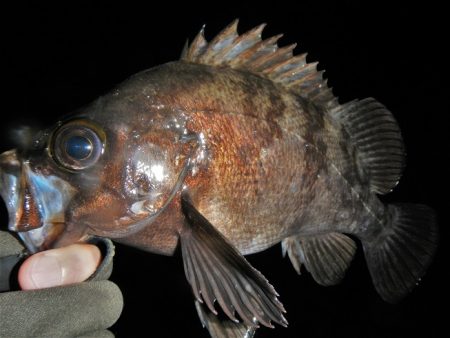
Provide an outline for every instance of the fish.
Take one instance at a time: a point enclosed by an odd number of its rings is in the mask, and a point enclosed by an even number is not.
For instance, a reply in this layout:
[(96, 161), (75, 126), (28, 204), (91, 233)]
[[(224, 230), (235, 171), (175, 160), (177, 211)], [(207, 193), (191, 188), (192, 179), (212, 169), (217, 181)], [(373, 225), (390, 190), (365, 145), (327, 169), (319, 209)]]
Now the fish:
[(16, 232), (31, 253), (103, 237), (149, 252), (170, 256), (180, 247), (186, 278), (191, 287), (198, 316), (212, 338), (253, 337), (260, 327), (287, 326), (286, 312), (275, 289), (264, 276), (246, 260), (245, 255), (260, 252), (280, 243), (283, 255), (288, 257), (298, 274), (305, 269), (319, 285), (330, 286), (341, 282), (356, 253), (356, 240), (360, 241), (374, 286), (383, 300), (395, 304), (412, 291), (431, 263), (438, 244), (439, 233), (435, 212), (426, 205), (402, 203), (383, 204), (378, 197), (392, 191), (400, 180), (405, 164), (405, 151), (400, 129), (392, 113), (373, 97), (340, 103), (315, 63), (306, 62), (306, 54), (294, 55), (295, 44), (278, 47), (279, 35), (262, 39), (265, 23), (239, 35), (236, 19), (209, 42), (205, 39), (204, 26), (191, 43), (186, 43), (180, 59), (139, 72), (90, 104), (62, 118), (51, 127), (26, 136), (17, 147), (0, 155), (0, 194), (7, 207), (10, 231)]

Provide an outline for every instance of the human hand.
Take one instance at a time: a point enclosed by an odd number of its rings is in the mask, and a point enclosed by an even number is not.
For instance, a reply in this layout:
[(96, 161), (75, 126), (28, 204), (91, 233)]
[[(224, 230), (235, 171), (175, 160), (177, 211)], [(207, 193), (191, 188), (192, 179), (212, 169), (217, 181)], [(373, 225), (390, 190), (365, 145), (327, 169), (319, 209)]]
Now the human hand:
[(20, 286), (23, 290), (30, 290), (67, 285), (82, 282), (89, 278), (95, 271), (99, 265), (101, 260), (101, 253), (97, 246), (88, 244), (74, 244), (67, 247), (44, 251), (33, 255), (24, 261), (20, 268), (18, 278)]
[[(119, 317), (123, 306), (123, 300), (119, 287), (110, 281), (106, 280), (111, 274), (114, 248), (110, 240), (100, 239), (95, 243), (101, 246), (104, 258), (101, 259), (100, 250), (90, 244), (79, 244), (59, 249), (45, 251), (28, 257), (19, 269), (19, 282), (24, 291), (11, 291), (9, 280), (15, 275), (15, 268), (23, 256), (24, 248), (16, 238), (7, 232), (0, 231), (0, 292), (0, 318), (0, 337), (33, 337), (37, 336), (42, 337), (114, 337), (112, 333), (107, 330)], [(78, 283), (87, 279), (87, 282)]]

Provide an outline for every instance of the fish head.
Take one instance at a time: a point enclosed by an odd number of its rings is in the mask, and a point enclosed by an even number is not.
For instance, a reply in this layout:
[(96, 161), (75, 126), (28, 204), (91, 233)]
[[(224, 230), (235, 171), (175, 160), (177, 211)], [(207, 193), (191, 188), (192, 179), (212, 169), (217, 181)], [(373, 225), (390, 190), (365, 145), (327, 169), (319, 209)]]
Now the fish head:
[(192, 165), (192, 158), (198, 147), (198, 137), (186, 130), (186, 119), (182, 112), (159, 105), (153, 101), (143, 100), (140, 94), (132, 93), (124, 88), (102, 97), (86, 108), (58, 122), (49, 130), (37, 133), (26, 148), (9, 150), (0, 155), (0, 193), (8, 210), (10, 230), (18, 233), (30, 252), (34, 252), (87, 240), (93, 236), (101, 236), (111, 238), (122, 238), (134, 234), (151, 225), (181, 191), (185, 179)]

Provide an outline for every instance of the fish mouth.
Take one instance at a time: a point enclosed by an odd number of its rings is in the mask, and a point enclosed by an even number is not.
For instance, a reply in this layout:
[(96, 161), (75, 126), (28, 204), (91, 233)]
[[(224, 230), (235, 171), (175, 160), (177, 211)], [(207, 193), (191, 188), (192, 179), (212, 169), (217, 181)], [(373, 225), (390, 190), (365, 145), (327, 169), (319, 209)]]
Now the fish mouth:
[(32, 171), (28, 161), (22, 161), (15, 149), (0, 154), (0, 194), (4, 201), (8, 212), (8, 229), (18, 233), (29, 252), (33, 253), (51, 248), (56, 241), (61, 235), (65, 228), (64, 218), (66, 207), (74, 194), (75, 190), (71, 185), (64, 180), (54, 175), (45, 175)]

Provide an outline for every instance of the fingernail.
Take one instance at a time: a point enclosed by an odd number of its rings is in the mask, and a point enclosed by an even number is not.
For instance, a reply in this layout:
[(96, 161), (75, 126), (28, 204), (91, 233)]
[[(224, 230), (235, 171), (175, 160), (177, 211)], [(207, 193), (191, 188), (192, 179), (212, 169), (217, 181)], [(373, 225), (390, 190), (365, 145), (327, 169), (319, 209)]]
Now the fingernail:
[(30, 278), (34, 284), (35, 288), (46, 288), (56, 286), (62, 284), (63, 274), (63, 270), (61, 265), (58, 259), (54, 255), (48, 254), (43, 254), (38, 257), (36, 257), (31, 270)]

